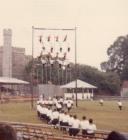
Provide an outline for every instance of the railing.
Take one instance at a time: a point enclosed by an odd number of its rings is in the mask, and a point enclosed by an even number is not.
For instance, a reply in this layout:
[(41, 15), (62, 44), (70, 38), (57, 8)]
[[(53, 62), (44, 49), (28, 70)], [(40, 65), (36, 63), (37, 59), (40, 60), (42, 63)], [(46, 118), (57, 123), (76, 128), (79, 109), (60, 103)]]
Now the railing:
[(109, 133), (110, 132), (100, 131), (96, 131), (95, 135), (93, 136), (88, 135), (82, 136), (82, 134), (80, 133), (76, 136), (70, 136), (69, 137), (68, 132), (64, 131), (63, 133), (63, 131), (59, 131), (60, 127), (59, 127), (55, 129), (53, 128), (56, 126), (53, 126), (45, 124), (36, 124), (26, 123), (10, 122), (0, 122), (1, 123), (5, 123), (10, 125), (14, 128), (17, 133), (17, 138), (18, 136), (19, 140), (87, 140), (85, 139), (105, 140), (107, 137)]

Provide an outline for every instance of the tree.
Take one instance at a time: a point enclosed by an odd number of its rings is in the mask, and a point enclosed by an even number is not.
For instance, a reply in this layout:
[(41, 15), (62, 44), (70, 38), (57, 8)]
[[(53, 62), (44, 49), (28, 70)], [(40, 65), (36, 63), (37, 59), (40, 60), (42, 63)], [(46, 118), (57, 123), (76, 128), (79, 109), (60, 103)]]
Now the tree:
[[(47, 70), (47, 80), (50, 79), (51, 79), (51, 84), (52, 83), (58, 85), (62, 84), (62, 81), (64, 85), (65, 84), (74, 80), (75, 80), (76, 76), (76, 72), (77, 73), (77, 79), (80, 79), (93, 85), (97, 86), (99, 90), (104, 91), (108, 93), (108, 92), (113, 95), (119, 93), (120, 85), (120, 81), (119, 77), (116, 73), (110, 72), (102, 72), (95, 68), (90, 66), (77, 64), (77, 72), (76, 69), (76, 68), (74, 64), (71, 64), (70, 68), (66, 69), (62, 71), (62, 68), (59, 68), (58, 64), (54, 64), (52, 67), (51, 76), (51, 78), (48, 76), (50, 76), (49, 69), (50, 67), (43, 67), (42, 63), (37, 59), (34, 59), (34, 65), (33, 70), (34, 68), (33, 78), (39, 82), (37, 83), (41, 83), (46, 84), (46, 73), (45, 73)], [(28, 72), (28, 76), (32, 71), (32, 62), (31, 62), (27, 65), (26, 70), (27, 74)], [(42, 72), (43, 70), (43, 74)], [(42, 80), (43, 78), (43, 82)]]
[(105, 62), (102, 62), (101, 65), (101, 69), (105, 71), (112, 71), (117, 73), (121, 76), (122, 73), (128, 63), (128, 36), (120, 36), (122, 37), (118, 37), (116, 41), (109, 47), (107, 51), (107, 55), (109, 56), (109, 60)]
[(83, 80), (84, 81), (94, 85), (98, 87), (99, 90), (103, 91), (108, 93), (108, 92), (113, 95), (118, 94), (119, 94), (120, 88), (120, 79), (118, 75), (119, 74), (117, 74), (113, 72), (102, 72), (95, 68), (90, 66), (84, 65), (79, 65), (78, 68), (79, 68), (79, 72), (78, 75), (79, 79)]

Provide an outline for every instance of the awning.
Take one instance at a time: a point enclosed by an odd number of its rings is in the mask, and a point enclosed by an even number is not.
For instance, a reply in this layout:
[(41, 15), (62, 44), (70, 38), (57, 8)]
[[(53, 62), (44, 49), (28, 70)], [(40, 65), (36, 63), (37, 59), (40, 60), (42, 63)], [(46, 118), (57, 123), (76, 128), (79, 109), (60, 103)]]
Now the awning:
[[(77, 88), (89, 88), (93, 89), (97, 88), (97, 87), (85, 82), (81, 80), (77, 79)], [(63, 88), (76, 88), (76, 81), (73, 81), (69, 83), (61, 86), (59, 87)]]
[(9, 84), (7, 85), (11, 84), (9, 85), (18, 84), (29, 84), (29, 82), (21, 80), (15, 78), (7, 77), (0, 77), (0, 84)]

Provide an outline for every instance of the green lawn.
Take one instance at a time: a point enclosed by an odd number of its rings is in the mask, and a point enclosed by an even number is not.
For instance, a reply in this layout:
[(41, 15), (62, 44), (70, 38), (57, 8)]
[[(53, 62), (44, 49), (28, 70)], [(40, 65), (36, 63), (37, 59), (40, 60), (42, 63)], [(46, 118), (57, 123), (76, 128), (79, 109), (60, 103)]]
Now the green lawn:
[[(118, 108), (117, 103), (116, 101), (106, 101), (104, 102), (104, 106), (100, 106), (98, 102), (99, 101), (80, 101), (79, 100), (78, 105), (77, 109), (75, 106), (71, 111), (71, 114), (77, 114), (78, 118), (81, 119), (83, 115), (87, 116), (87, 118), (93, 118), (95, 123), (96, 123), (98, 129), (109, 130), (115, 130), (124, 132), (128, 132), (128, 102), (123, 102), (123, 110), (120, 111)], [(9, 103), (7, 104), (0, 104), (0, 120), (3, 121), (14, 121), (19, 122), (38, 123), (43, 123), (37, 119), (36, 110), (36, 109), (31, 110), (31, 104), (29, 103)]]

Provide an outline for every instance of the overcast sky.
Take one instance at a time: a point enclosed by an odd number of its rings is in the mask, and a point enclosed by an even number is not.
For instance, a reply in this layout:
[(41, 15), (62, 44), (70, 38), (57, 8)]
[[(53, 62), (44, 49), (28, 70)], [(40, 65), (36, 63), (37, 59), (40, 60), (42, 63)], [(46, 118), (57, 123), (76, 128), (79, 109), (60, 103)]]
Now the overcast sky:
[(61, 28), (72, 28), (77, 27), (77, 52), (78, 56), (77, 59), (79, 63), (90, 65), (95, 67), (100, 68), (100, 63), (107, 60), (107, 56), (106, 52), (108, 47), (113, 43), (115, 39), (119, 36), (128, 34), (128, 0), (0, 0), (0, 45), (4, 44), (3, 43), (2, 38), (2, 32), (3, 28), (11, 28), (13, 31), (13, 46), (23, 47), (26, 48), (26, 53), (31, 55), (32, 30), (32, 26), (38, 27)]

